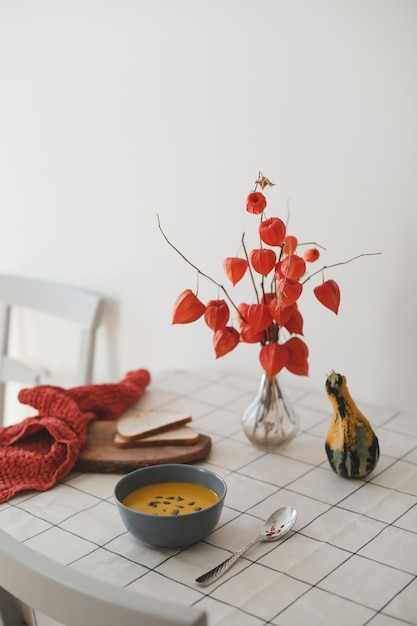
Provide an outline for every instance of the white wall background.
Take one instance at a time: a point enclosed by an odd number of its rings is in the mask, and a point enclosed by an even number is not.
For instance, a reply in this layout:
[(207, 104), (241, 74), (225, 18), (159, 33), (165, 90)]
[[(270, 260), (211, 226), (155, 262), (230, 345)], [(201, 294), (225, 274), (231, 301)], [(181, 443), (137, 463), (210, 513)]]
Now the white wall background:
[[(416, 270), (415, 266), (417, 183), (417, 1), (406, 0), (0, 0), (0, 271), (35, 275), (99, 291), (109, 302), (99, 337), (95, 377), (98, 382), (116, 380), (130, 369), (205, 368), (260, 373), (256, 347), (244, 345), (216, 362), (209, 331), (202, 320), (188, 327), (171, 326), (172, 305), (183, 288), (196, 289), (196, 274), (165, 243), (157, 227), (157, 212), (170, 239), (197, 265), (222, 283), (222, 258), (235, 255), (244, 229), (249, 239), (258, 221), (244, 212), (245, 198), (260, 170), (278, 184), (268, 193), (271, 213), (285, 218), (287, 201), (291, 208), (290, 230), (302, 241), (315, 240), (328, 249), (323, 261), (329, 264), (366, 252), (382, 251), (382, 256), (365, 258), (325, 274), (339, 283), (343, 295), (338, 317), (319, 305), (312, 295), (313, 279), (299, 304), (305, 319), (305, 339), (310, 349), (310, 374), (307, 379), (285, 374), (285, 380), (308, 389), (322, 390), (327, 373), (333, 369), (346, 375), (354, 399), (415, 412), (416, 350)], [(217, 290), (209, 283), (200, 280), (200, 298), (217, 298)], [(241, 299), (249, 299), (249, 285)]]

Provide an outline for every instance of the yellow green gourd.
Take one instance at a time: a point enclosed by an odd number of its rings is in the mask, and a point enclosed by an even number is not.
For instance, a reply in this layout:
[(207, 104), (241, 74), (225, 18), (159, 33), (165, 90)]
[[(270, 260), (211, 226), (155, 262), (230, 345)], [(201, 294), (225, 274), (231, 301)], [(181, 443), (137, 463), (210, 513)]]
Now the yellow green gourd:
[(360, 411), (350, 396), (346, 383), (346, 377), (333, 372), (327, 378), (325, 388), (334, 410), (333, 417), (326, 438), (325, 448), (332, 469), (339, 475), (345, 478), (360, 478), (371, 472), (375, 467), (379, 458), (379, 445), (378, 440), (369, 422)]

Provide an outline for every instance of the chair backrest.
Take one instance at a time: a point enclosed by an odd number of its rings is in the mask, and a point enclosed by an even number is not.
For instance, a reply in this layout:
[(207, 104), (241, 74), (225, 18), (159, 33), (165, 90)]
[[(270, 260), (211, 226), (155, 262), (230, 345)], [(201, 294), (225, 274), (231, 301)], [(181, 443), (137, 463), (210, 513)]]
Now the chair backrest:
[[(64, 386), (75, 386), (92, 382), (95, 337), (103, 302), (101, 297), (97, 294), (73, 287), (43, 280), (20, 276), (0, 274), (0, 426), (3, 422), (5, 397), (5, 383), (13, 382), (31, 385), (44, 384), (52, 384)], [(12, 357), (10, 353), (12, 312), (15, 307), (43, 313), (76, 323), (80, 333), (78, 359), (74, 374), (67, 378), (55, 377), (43, 367), (32, 367), (18, 359)]]
[(194, 607), (181, 606), (167, 601), (117, 587), (91, 577), (52, 560), (16, 540), (9, 535), (0, 530), (0, 623), (5, 626), (15, 626), (22, 623), (20, 618), (22, 603), (27, 607), (32, 607), (51, 618), (67, 626), (90, 626), (95, 623), (104, 626), (206, 626), (206, 617), (205, 612)]

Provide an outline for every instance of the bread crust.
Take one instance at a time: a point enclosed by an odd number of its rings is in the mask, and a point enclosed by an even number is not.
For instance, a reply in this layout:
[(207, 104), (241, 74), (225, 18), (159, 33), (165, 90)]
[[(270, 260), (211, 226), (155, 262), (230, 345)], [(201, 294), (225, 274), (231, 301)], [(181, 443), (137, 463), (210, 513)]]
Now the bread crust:
[(190, 422), (192, 418), (189, 414), (166, 410), (155, 410), (145, 411), (130, 411), (124, 414), (117, 422), (116, 431), (120, 439), (125, 442), (130, 442), (145, 438), (177, 428)]
[(114, 438), (114, 446), (121, 448), (144, 447), (166, 446), (173, 445), (192, 445), (198, 442), (200, 435), (196, 430), (191, 427), (185, 425), (178, 428), (174, 428), (154, 435), (137, 439), (126, 440), (117, 433)]

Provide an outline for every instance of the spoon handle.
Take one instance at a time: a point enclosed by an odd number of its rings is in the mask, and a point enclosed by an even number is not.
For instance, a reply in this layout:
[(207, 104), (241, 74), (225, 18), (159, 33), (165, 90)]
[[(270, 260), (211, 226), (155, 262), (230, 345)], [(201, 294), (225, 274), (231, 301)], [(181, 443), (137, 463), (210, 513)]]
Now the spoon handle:
[(262, 540), (262, 537), (257, 537), (251, 541), (234, 553), (224, 561), (210, 570), (204, 574), (195, 579), (195, 582), (202, 586), (210, 584), (224, 574), (238, 559), (241, 556), (257, 543)]

